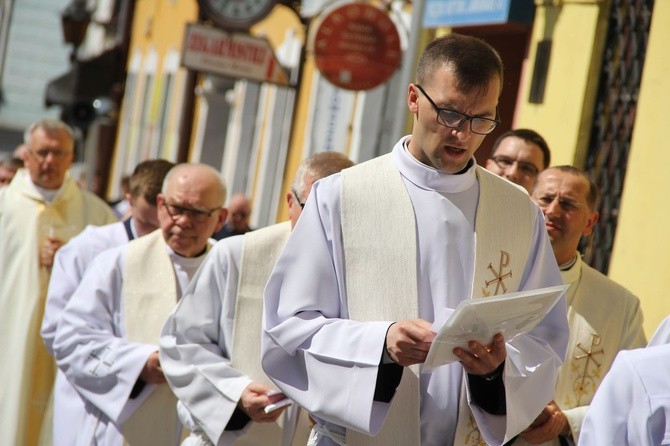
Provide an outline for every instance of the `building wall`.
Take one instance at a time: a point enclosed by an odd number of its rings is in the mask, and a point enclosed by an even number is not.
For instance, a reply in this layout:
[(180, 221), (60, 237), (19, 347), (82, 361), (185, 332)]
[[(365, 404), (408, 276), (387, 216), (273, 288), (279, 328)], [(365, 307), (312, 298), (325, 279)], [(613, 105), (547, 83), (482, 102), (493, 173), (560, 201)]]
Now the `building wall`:
[[(670, 152), (667, 148), (664, 123), (665, 107), (670, 97), (670, 80), (667, 76), (670, 61), (667, 57), (667, 43), (670, 39), (670, 31), (666, 26), (670, 18), (670, 2), (655, 1), (637, 111), (615, 241), (608, 276), (638, 296), (641, 300), (647, 336), (651, 336), (662, 319), (670, 313), (670, 302), (663, 292), (665, 275), (669, 266), (670, 235), (662, 223), (670, 216), (663, 192), (667, 181), (666, 166), (670, 164)], [(552, 151), (552, 165), (569, 164), (584, 168), (606, 31), (610, 1), (565, 0), (548, 4), (536, 1), (536, 13), (530, 55), (518, 102), (515, 127), (527, 127), (535, 129), (545, 136)], [(538, 41), (549, 38), (553, 41), (543, 103), (537, 104), (528, 101), (536, 55), (535, 50)]]
[[(572, 164), (582, 167), (585, 158), (595, 98), (607, 22), (606, 15), (608, 8), (606, 1), (563, 0), (558, 7), (552, 4), (537, 4), (530, 48), (529, 61), (525, 68), (525, 84), (521, 87), (515, 123), (517, 127), (533, 128), (543, 135), (551, 148), (553, 165)], [(545, 39), (552, 39), (552, 44), (543, 103), (529, 103), (531, 83), (535, 64), (537, 43)]]
[(635, 126), (631, 146), (618, 226), (610, 268), (610, 277), (624, 285), (640, 297), (645, 318), (645, 330), (649, 337), (663, 318), (670, 315), (670, 300), (667, 296), (666, 280), (670, 265), (670, 233), (666, 225), (670, 215), (666, 190), (668, 186), (667, 168), (670, 164), (670, 151), (667, 139), (667, 106), (670, 99), (670, 79), (667, 74), (670, 67), (667, 44), (670, 40), (670, 1), (655, 0), (645, 65), (643, 72)]

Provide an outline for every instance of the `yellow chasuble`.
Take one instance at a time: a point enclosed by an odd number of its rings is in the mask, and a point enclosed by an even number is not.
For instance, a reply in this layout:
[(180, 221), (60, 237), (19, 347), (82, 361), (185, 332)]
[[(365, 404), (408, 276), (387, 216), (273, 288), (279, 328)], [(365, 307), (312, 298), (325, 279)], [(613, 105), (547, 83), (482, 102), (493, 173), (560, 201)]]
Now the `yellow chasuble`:
[[(174, 270), (161, 229), (133, 241), (128, 244), (124, 274), (124, 321), (127, 339), (132, 341), (158, 345), (161, 330), (165, 321), (176, 304), (178, 298), (177, 281)], [(125, 445), (142, 446), (151, 444), (168, 446), (178, 444), (181, 437), (181, 426), (178, 421), (176, 407), (177, 401), (168, 384), (161, 384), (156, 386), (140, 406), (123, 424), (122, 429)]]
[[(28, 171), (20, 169), (8, 187), (0, 189), (0, 235), (3, 245), (0, 255), (0, 348), (7, 364), (0, 369), (0, 444), (28, 446), (37, 444), (55, 376), (55, 364), (42, 342), (39, 334), (50, 273), (50, 269), (39, 265), (39, 248), (48, 235), (66, 242), (90, 224), (103, 225), (115, 222), (116, 218), (105, 202), (89, 192), (81, 190), (70, 176), (66, 175), (64, 182), (53, 201), (48, 204), (28, 179)], [(50, 426), (51, 420), (45, 420)]]
[[(342, 224), (345, 253), (347, 300), (350, 318), (359, 321), (411, 319), (418, 317), (418, 301), (416, 277), (416, 226), (413, 206), (399, 171), (393, 166), (390, 155), (385, 155), (342, 172)], [(472, 298), (517, 291), (527, 259), (533, 226), (530, 200), (524, 193), (511, 194), (508, 189), (501, 191), (500, 179), (478, 166), (477, 173), (480, 189), (475, 228), (476, 236), (474, 275), (472, 285)], [(403, 375), (382, 430), (373, 438), (347, 428), (346, 446), (401, 445), (420, 445), (420, 404), (418, 366), (404, 367)], [(464, 421), (471, 418), (463, 385), (458, 434)], [(382, 234), (393, 243), (379, 243), (379, 239), (369, 234)], [(373, 296), (387, 296), (383, 299), (372, 299)], [(515, 218), (499, 218), (504, 215), (511, 215)], [(359, 194), (360, 190), (366, 190), (367, 194)]]

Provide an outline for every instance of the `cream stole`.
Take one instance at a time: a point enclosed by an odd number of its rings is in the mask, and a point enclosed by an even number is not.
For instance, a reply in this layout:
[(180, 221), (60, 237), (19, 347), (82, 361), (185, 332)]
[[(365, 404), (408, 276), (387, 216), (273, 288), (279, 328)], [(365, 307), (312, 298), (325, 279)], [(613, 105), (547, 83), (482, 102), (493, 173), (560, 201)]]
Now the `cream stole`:
[[(177, 281), (161, 230), (160, 229), (128, 243), (124, 276), (124, 318), (126, 329), (126, 338), (131, 341), (158, 345), (159, 336), (165, 321), (178, 300)], [(123, 424), (124, 445), (174, 445), (180, 443), (181, 427), (177, 419), (176, 398), (167, 384), (156, 385), (152, 392), (130, 417)]]
[[(393, 164), (390, 155), (385, 155), (342, 172), (342, 221), (345, 255), (347, 298), (350, 318), (361, 321), (410, 319), (418, 316), (418, 301), (416, 277), (416, 226), (413, 206), (401, 176)], [(472, 297), (517, 291), (530, 247), (532, 228), (532, 215), (530, 202), (526, 194), (481, 168), (477, 167), (480, 191), (476, 222), (476, 247)], [(402, 380), (380, 433), (375, 438), (347, 429), (347, 446), (400, 444), (420, 445), (420, 404), (418, 366), (404, 369)], [(383, 243), (373, 234), (381, 234), (393, 243)], [(383, 295), (385, 299), (373, 299)]]
[[(291, 232), (290, 222), (285, 222), (247, 233), (244, 236), (233, 332), (233, 349), (231, 363), (233, 367), (256, 381), (274, 386), (262, 370), (260, 360), (261, 354), (260, 350), (263, 306), (263, 292), (276, 262)], [(291, 407), (274, 423), (258, 423), (252, 422), (249, 431), (237, 441), (235, 445), (306, 445), (310, 428), (306, 413), (301, 410), (300, 421), (296, 415), (291, 420), (288, 414), (298, 415), (298, 408)]]

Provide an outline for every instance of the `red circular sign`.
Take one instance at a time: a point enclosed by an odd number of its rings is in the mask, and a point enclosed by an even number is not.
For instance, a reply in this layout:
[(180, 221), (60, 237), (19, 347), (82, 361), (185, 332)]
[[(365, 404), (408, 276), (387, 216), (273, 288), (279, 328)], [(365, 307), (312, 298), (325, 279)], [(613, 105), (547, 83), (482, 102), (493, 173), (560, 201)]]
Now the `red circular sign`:
[(317, 68), (326, 79), (338, 87), (350, 90), (365, 90), (373, 88), (385, 82), (399, 66), (401, 58), (400, 38), (395, 24), (383, 9), (366, 3), (353, 3), (338, 7), (325, 15), (317, 26), (313, 41), (313, 52)]

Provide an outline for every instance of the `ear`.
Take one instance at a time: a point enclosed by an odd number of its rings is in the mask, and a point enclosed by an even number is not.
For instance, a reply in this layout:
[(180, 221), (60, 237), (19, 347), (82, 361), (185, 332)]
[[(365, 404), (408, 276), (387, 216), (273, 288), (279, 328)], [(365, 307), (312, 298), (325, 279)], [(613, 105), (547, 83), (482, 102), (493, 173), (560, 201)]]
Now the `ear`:
[(587, 221), (587, 224), (582, 233), (583, 236), (587, 236), (591, 235), (592, 232), (596, 222), (598, 221), (599, 217), (599, 213), (596, 211), (592, 211)]
[(213, 232), (217, 232), (222, 229), (227, 219), (228, 215), (228, 209), (224, 208), (222, 208), (219, 213), (219, 214), (215, 228)]
[(286, 201), (289, 208), (293, 205), (292, 204), (294, 198), (292, 192), (287, 192), (286, 197)]
[(408, 107), (411, 113), (416, 114), (418, 113), (418, 90), (414, 84), (409, 84), (408, 88), (407, 99)]

